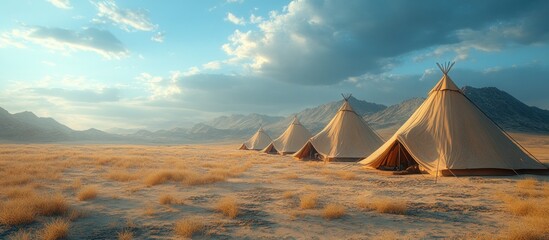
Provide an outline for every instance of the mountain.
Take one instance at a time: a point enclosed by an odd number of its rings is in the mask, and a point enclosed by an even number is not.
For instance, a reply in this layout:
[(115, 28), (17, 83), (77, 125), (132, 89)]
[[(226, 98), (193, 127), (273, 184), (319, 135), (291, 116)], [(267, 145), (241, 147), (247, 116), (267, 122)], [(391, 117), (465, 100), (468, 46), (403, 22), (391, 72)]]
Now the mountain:
[(121, 140), (120, 136), (105, 133), (96, 129), (91, 129), (83, 131), (75, 131), (51, 118), (45, 118), (36, 116), (34, 113), (25, 111), (20, 113), (11, 114), (4, 109), (0, 108), (0, 140), (4, 141), (27, 142), (46, 142), (69, 141), (112, 141)]
[[(321, 130), (335, 114), (341, 105), (343, 100), (328, 103), (304, 110), (286, 117), (272, 116), (257, 114), (222, 116), (195, 125), (189, 129), (181, 128), (153, 131), (133, 129), (132, 130), (114, 129), (124, 135), (111, 134), (93, 128), (85, 131), (75, 131), (51, 118), (41, 118), (30, 112), (24, 112), (12, 114), (0, 107), (0, 141), (17, 142), (60, 142), (67, 141), (145, 143), (197, 143), (244, 140), (248, 138), (256, 131), (259, 126), (263, 126), (271, 137), (275, 138), (283, 132), (296, 114), (301, 122), (314, 134)], [(495, 122), (506, 130), (528, 132), (549, 133), (549, 111), (528, 106), (505, 92), (493, 87), (485, 88), (476, 88), (465, 86), (462, 90), (468, 98), (472, 101)], [(349, 100), (354, 109), (374, 128), (378, 130), (393, 130), (401, 126), (423, 102), (424, 98), (413, 98), (388, 107), (378, 104), (364, 101), (351, 97)]]
[(364, 116), (365, 121), (372, 127), (376, 129), (379, 129), (395, 127), (400, 127), (415, 111), (423, 102), (425, 100), (422, 98), (411, 98), (413, 99), (406, 100), (401, 103), (390, 106), (383, 110), (372, 114), (368, 114)]
[(237, 114), (228, 116), (224, 116), (218, 117), (206, 122), (201, 123), (218, 129), (238, 129), (236, 130), (251, 129), (249, 128), (256, 129), (260, 127), (275, 123), (285, 118), (282, 117), (264, 115), (254, 113), (247, 115)]
[(523, 103), (509, 94), (494, 87), (477, 88), (466, 86), (461, 89), (469, 99), (473, 102), (494, 121), (500, 126), (507, 130), (530, 132), (549, 133), (549, 111), (529, 106)]
[[(292, 114), (281, 121), (265, 126), (265, 130), (270, 130), (278, 134), (283, 132), (292, 120), (294, 115), (298, 117), (301, 123), (313, 134), (318, 132), (323, 129), (328, 122), (333, 118), (343, 103), (344, 100), (340, 100), (325, 104), (312, 108), (308, 108), (294, 114)], [(381, 111), (387, 108), (386, 106), (357, 99), (351, 96), (349, 101), (354, 110), (360, 115), (371, 114)]]

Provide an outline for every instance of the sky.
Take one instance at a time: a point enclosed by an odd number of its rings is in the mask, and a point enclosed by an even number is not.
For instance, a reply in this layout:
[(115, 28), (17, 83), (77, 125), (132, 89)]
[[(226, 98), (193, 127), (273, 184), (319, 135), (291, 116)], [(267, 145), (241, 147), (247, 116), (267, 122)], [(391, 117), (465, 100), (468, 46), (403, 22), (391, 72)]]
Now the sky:
[(456, 61), (450, 76), (459, 86), (496, 87), (509, 93), (529, 105), (549, 110), (549, 5), (547, 0), (517, 1), (501, 0), (465, 1), (461, 0), (389, 1), (365, 0), (299, 0), (289, 1), (239, 0), (167, 0), (161, 1), (123, 0), (3, 0), (0, 6), (0, 107), (12, 112), (31, 111), (41, 117), (51, 117), (74, 129), (82, 130), (90, 128), (168, 129), (176, 127), (190, 127), (196, 123), (222, 115), (257, 113), (282, 116), (342, 98), (340, 93), (351, 93), (358, 99), (389, 105), (414, 97), (424, 97), (441, 76), (435, 62)]

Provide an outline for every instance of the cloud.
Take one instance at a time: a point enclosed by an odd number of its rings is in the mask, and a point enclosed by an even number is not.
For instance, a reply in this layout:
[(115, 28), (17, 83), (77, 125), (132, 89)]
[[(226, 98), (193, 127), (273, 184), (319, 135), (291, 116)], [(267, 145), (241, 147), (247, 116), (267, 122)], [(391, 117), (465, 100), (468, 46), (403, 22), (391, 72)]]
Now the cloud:
[(162, 99), (168, 99), (172, 96), (181, 92), (180, 88), (177, 84), (177, 79), (184, 75), (180, 72), (176, 71), (171, 73), (169, 77), (166, 78), (158, 76), (154, 76), (148, 73), (142, 73), (136, 77), (137, 80), (145, 84), (151, 95), (148, 97), (153, 100)]
[(545, 24), (543, 18), (549, 6), (548, 1), (532, 1), (525, 3), (492, 0), (467, 2), (457, 1), (436, 1), (414, 2), (403, 0), (387, 2), (352, 0), (343, 4), (335, 0), (302, 0), (292, 2), (281, 12), (271, 12), (269, 18), (258, 24), (259, 30), (252, 29), (246, 32), (235, 30), (223, 48), (233, 62), (240, 62), (244, 68), (254, 72), (261, 76), (304, 85), (328, 85), (338, 83), (352, 77), (367, 74), (378, 74), (388, 71), (398, 64), (402, 55), (432, 50), (436, 52), (416, 59), (418, 61), (445, 53), (454, 53), (456, 59), (466, 59), (471, 49), (482, 51), (495, 51), (517, 45), (544, 44), (549, 42), (549, 25)]
[(164, 32), (158, 32), (154, 34), (151, 38), (151, 40), (157, 42), (161, 43), (164, 42), (165, 34)]
[(49, 2), (53, 5), (58, 8), (65, 9), (71, 9), (72, 7), (69, 0), (46, 0)]
[(203, 68), (205, 69), (212, 70), (220, 69), (221, 67), (221, 62), (219, 61), (212, 61), (210, 62), (209, 62), (205, 64), (203, 64)]
[(241, 17), (241, 18), (236, 17), (235, 15), (230, 12), (228, 12), (227, 15), (226, 20), (227, 20), (232, 23), (238, 25), (245, 25), (245, 21), (244, 18)]
[(110, 20), (114, 24), (118, 26), (122, 29), (126, 31), (136, 30), (141, 31), (151, 31), (156, 30), (157, 26), (151, 23), (146, 13), (142, 10), (119, 9), (114, 0), (107, 0), (94, 3), (97, 8), (98, 12), (97, 14), (100, 18), (104, 18)]
[(69, 101), (76, 102), (86, 102), (90, 103), (109, 102), (115, 102), (119, 100), (119, 90), (115, 88), (108, 88), (96, 90), (80, 90), (57, 88), (30, 88), (29, 91), (38, 95), (48, 96), (52, 97), (61, 98)]
[(250, 19), (250, 23), (255, 24), (259, 23), (263, 21), (263, 17), (259, 16), (255, 16), (254, 14), (251, 14)]
[(227, 3), (242, 3), (245, 1), (243, 0), (226, 0)]
[(24, 42), (29, 42), (40, 45), (49, 49), (65, 53), (77, 51), (87, 51), (94, 52), (108, 59), (117, 59), (127, 56), (129, 52), (120, 41), (113, 35), (107, 31), (94, 28), (86, 28), (80, 31), (71, 30), (60, 28), (52, 28), (38, 26), (22, 29), (15, 29), (9, 32), (3, 33), (2, 36), (6, 36), (10, 41), (15, 41), (22, 46)]

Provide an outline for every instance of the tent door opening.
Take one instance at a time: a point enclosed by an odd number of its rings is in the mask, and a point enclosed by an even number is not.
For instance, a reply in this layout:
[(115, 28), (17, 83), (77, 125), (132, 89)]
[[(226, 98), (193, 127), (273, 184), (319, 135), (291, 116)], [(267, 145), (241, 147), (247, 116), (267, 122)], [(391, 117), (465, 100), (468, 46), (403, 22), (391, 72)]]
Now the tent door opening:
[(377, 169), (384, 170), (397, 171), (401, 171), (405, 170), (410, 167), (416, 167), (419, 165), (408, 152), (404, 146), (398, 141), (390, 148), (389, 152), (385, 156)]

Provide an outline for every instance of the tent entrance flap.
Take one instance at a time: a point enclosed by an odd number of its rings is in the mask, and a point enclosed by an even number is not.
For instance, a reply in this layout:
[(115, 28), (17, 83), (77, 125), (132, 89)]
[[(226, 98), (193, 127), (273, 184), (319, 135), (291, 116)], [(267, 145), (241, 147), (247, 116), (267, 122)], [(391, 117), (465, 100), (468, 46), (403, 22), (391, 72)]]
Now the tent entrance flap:
[(377, 168), (381, 170), (388, 170), (399, 171), (404, 170), (411, 166), (416, 166), (418, 164), (402, 144), (397, 140), (391, 147), (387, 154), (383, 158)]

